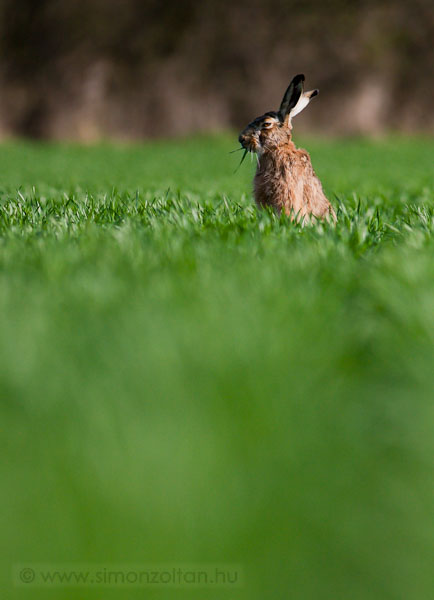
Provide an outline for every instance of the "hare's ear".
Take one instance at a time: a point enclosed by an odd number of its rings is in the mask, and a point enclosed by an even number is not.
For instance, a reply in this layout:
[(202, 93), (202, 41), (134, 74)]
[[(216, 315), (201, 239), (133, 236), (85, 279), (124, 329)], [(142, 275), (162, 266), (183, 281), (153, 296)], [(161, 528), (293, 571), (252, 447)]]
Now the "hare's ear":
[(282, 123), (290, 114), (290, 112), (297, 104), (303, 91), (303, 85), (305, 78), (303, 74), (300, 74), (295, 76), (292, 80), (285, 93), (281, 103), (280, 108), (278, 112), (279, 118)]
[(319, 93), (319, 89), (317, 89), (302, 93), (296, 105), (290, 111), (290, 118), (294, 117), (302, 111), (309, 103), (311, 99)]

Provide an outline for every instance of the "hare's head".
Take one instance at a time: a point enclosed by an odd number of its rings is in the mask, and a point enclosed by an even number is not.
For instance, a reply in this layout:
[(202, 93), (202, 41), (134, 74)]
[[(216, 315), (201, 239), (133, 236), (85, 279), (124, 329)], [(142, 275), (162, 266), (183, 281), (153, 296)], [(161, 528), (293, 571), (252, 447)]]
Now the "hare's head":
[(239, 136), (239, 142), (246, 151), (255, 152), (259, 154), (275, 149), (290, 140), (292, 127), (291, 122), (292, 117), (302, 111), (308, 104), (311, 98), (318, 94), (318, 90), (314, 90), (307, 92), (303, 92), (304, 81), (305, 77), (302, 73), (294, 77), (286, 91), (278, 112), (270, 111), (256, 118), (243, 130)]

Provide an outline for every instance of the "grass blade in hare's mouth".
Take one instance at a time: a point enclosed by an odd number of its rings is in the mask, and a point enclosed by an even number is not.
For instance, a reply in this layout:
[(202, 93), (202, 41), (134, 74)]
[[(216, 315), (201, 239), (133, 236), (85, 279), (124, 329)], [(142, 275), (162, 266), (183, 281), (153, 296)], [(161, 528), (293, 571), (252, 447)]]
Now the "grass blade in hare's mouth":
[(241, 146), (240, 148), (238, 148), (229, 152), (231, 154), (245, 149), (243, 147), (242, 148)]
[(247, 148), (246, 150), (245, 148), (244, 153), (239, 164), (234, 173), (236, 173), (239, 169), (246, 156), (248, 152)]

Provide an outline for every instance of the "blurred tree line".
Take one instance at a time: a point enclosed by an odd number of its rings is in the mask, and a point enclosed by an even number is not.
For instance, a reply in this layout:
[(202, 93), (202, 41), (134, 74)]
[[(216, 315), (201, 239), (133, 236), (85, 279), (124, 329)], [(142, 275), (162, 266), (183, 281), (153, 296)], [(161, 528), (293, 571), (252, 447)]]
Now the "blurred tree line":
[(166, 2), (155, 0), (0, 0), (0, 135), (94, 140), (102, 137), (133, 138), (168, 135), (232, 127), (239, 129), (263, 111), (277, 108), (286, 85), (295, 73), (305, 72), (308, 86), (321, 88), (320, 98), (299, 119), (299, 128), (324, 133), (379, 133), (389, 130), (433, 132), (434, 3), (430, 0), (269, 0), (214, 0)]

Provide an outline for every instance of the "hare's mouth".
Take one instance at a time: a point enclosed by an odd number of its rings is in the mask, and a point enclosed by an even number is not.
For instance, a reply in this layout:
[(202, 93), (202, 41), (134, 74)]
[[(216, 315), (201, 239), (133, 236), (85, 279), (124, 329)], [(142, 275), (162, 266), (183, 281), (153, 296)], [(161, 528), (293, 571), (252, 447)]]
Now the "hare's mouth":
[(246, 135), (241, 133), (239, 137), (239, 141), (242, 147), (249, 152), (255, 153), (261, 151), (261, 145), (259, 139), (253, 135)]
[[(236, 170), (241, 166), (245, 159), (247, 154), (249, 153), (252, 160), (254, 153), (259, 167), (259, 158), (262, 153), (262, 148), (259, 142), (255, 140), (250, 139), (246, 139), (243, 135), (239, 135), (239, 141), (242, 147), (237, 150), (244, 150), (243, 155), (239, 164)], [(232, 151), (236, 153), (236, 150)]]
[(257, 139), (252, 139), (249, 145), (249, 151), (255, 153), (259, 151), (261, 147), (259, 141), (255, 140)]
[(254, 153), (260, 153), (262, 149), (260, 142), (253, 138), (253, 139), (250, 140), (243, 144), (242, 143), (243, 148), (249, 152)]

